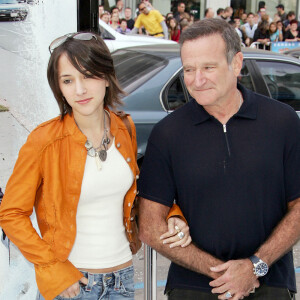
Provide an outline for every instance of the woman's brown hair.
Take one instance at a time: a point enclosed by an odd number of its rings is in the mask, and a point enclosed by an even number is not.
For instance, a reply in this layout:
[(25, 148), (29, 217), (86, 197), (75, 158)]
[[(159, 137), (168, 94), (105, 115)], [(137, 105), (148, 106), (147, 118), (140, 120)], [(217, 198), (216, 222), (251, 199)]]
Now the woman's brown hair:
[(106, 79), (109, 85), (106, 89), (106, 93), (104, 99), (104, 106), (109, 106), (113, 109), (117, 106), (123, 104), (119, 95), (124, 94), (117, 80), (112, 57), (108, 48), (100, 36), (96, 34), (91, 34), (91, 40), (82, 40), (71, 37), (68, 37), (63, 43), (53, 50), (48, 64), (47, 75), (48, 81), (60, 110), (61, 119), (63, 119), (66, 114), (72, 114), (72, 108), (65, 99), (59, 87), (58, 72), (58, 64), (60, 56), (63, 54), (67, 55), (72, 65), (81, 73), (87, 76), (93, 76), (99, 78)]

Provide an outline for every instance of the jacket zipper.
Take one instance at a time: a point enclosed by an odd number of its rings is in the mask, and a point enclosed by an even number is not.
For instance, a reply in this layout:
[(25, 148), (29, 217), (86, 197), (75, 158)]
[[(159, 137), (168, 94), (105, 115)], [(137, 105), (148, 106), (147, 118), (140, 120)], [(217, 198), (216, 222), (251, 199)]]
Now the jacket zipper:
[(231, 156), (231, 152), (230, 149), (227, 135), (227, 131), (226, 124), (223, 124), (223, 130), (225, 137), (227, 149), (229, 157)]

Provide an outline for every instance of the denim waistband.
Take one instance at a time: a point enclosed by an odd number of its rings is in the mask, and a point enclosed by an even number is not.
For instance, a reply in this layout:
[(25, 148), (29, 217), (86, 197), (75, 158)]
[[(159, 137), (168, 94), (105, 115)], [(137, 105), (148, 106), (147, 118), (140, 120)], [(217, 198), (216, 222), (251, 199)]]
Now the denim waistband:
[(88, 279), (88, 283), (85, 287), (86, 292), (87, 291), (91, 291), (93, 285), (99, 283), (97, 282), (101, 282), (104, 286), (113, 285), (115, 286), (115, 289), (119, 289), (121, 280), (127, 279), (129, 277), (133, 275), (133, 267), (131, 264), (131, 266), (115, 271), (107, 273), (94, 273), (82, 271), (81, 270), (82, 275)]

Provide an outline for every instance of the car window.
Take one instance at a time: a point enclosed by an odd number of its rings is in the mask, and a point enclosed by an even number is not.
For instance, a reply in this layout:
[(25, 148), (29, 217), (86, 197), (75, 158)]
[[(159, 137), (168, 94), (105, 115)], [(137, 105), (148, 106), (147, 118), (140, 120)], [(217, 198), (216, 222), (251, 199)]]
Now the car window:
[(300, 66), (292, 64), (280, 62), (268, 61), (257, 61), (257, 65), (258, 65), (271, 94), (272, 98), (273, 98), (290, 105), (297, 111), (300, 111), (300, 84), (299, 86), (300, 78)]
[(130, 93), (140, 86), (145, 83), (168, 64), (167, 60), (163, 58), (144, 53), (121, 49), (114, 52), (112, 55), (116, 72), (116, 75), (121, 86), (126, 93)]
[(184, 93), (183, 82), (183, 73), (181, 70), (169, 83), (166, 88), (163, 94), (165, 110), (172, 111), (182, 106), (187, 102), (187, 100)]
[(241, 70), (240, 74), (238, 78), (238, 82), (244, 86), (245, 87), (249, 89), (254, 91), (254, 87), (250, 73), (246, 65), (245, 60), (243, 63), (243, 66)]
[(16, 0), (0, 0), (0, 4), (16, 4), (19, 2)]

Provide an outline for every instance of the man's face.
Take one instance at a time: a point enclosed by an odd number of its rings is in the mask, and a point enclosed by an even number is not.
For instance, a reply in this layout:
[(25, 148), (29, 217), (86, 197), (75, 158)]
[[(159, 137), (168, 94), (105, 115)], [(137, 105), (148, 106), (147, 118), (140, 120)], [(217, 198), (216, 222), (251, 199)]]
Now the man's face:
[(120, 25), (121, 29), (124, 31), (126, 31), (127, 27), (127, 22), (126, 21), (122, 21)]
[(209, 8), (207, 16), (207, 18), (213, 18), (214, 16), (214, 12), (212, 8)]
[(290, 21), (294, 19), (295, 19), (295, 15), (292, 15), (287, 18), (290, 20)]
[(109, 22), (110, 18), (108, 14), (104, 14), (101, 18), (101, 20), (105, 22), (107, 25)]
[(179, 13), (183, 13), (185, 10), (185, 4), (184, 3), (180, 3), (178, 6), (178, 11)]
[(141, 3), (139, 7), (140, 14), (141, 13), (142, 13), (146, 15), (149, 13), (147, 8), (145, 4), (143, 3)]
[[(241, 52), (237, 53), (234, 57), (232, 62), (229, 66), (225, 54), (225, 43), (220, 35), (216, 34), (210, 36), (198, 38), (199, 39), (184, 42), (181, 49), (181, 56), (184, 73), (184, 81), (190, 94), (200, 105), (207, 106), (216, 106), (227, 101), (236, 91), (237, 77), (239, 75), (242, 64), (242, 56)], [(219, 45), (213, 48), (211, 45)]]
[(131, 17), (131, 9), (127, 8), (126, 7), (124, 14), (126, 19), (130, 19)]
[(251, 13), (247, 18), (247, 22), (251, 25), (253, 25), (254, 21), (254, 17)]

